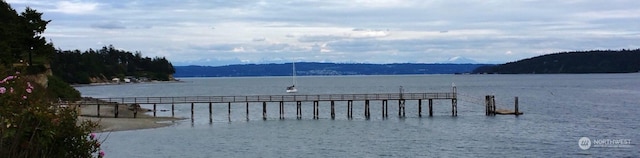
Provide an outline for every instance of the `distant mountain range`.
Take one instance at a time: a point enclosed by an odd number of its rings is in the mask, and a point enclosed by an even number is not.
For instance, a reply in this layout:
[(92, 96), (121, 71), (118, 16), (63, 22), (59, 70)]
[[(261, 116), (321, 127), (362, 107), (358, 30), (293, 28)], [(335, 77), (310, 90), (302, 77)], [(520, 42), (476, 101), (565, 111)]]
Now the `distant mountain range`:
[[(443, 74), (470, 73), (475, 69), (482, 66), (487, 66), (487, 64), (423, 64), (411, 63), (389, 64), (382, 64), (330, 63), (302, 62), (300, 63), (295, 63), (296, 67), (296, 74), (301, 76), (352, 75), (394, 75), (417, 74)], [(282, 64), (249, 64), (239, 65), (217, 66), (174, 66), (176, 72), (173, 77), (230, 77), (253, 76), (292, 76), (292, 63), (284, 63)]]

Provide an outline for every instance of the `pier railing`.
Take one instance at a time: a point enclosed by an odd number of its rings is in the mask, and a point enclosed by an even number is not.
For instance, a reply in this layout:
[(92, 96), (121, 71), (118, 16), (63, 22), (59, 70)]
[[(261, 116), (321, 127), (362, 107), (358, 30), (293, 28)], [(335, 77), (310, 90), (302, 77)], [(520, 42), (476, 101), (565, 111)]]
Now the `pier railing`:
[[(379, 94), (328, 94), (306, 95), (263, 95), (241, 96), (194, 96), (172, 97), (131, 97), (109, 98), (94, 98), (108, 102), (115, 102), (123, 104), (170, 104), (193, 103), (225, 103), (248, 102), (295, 102), (299, 101), (303, 102), (318, 101), (354, 101), (377, 100), (410, 100), (433, 99), (456, 99), (456, 93), (381, 93)], [(96, 104), (98, 103), (86, 102), (80, 103), (86, 105), (91, 104)]]

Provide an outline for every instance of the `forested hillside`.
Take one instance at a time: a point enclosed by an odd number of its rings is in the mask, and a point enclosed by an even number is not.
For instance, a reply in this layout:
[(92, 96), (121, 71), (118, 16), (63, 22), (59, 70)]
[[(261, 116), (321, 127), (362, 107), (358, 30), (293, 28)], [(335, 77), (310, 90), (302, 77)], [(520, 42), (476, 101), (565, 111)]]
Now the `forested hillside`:
[(154, 57), (156, 58), (142, 57), (141, 52), (130, 52), (116, 49), (112, 46), (106, 46), (98, 50), (89, 49), (83, 52), (79, 50), (58, 50), (55, 54), (51, 62), (51, 66), (53, 73), (59, 76), (68, 83), (88, 83), (100, 81), (109, 81), (113, 78), (124, 78), (127, 76), (138, 78), (144, 77), (153, 80), (157, 80), (166, 81), (171, 79), (172, 75), (175, 71), (171, 63), (166, 58)]
[(634, 50), (598, 50), (586, 51), (564, 52), (544, 55), (518, 61), (492, 66), (486, 66), (480, 67), (474, 70), (474, 73), (487, 73), (510, 74), (543, 74), (566, 73), (623, 73), (640, 72), (640, 49), (636, 49)]

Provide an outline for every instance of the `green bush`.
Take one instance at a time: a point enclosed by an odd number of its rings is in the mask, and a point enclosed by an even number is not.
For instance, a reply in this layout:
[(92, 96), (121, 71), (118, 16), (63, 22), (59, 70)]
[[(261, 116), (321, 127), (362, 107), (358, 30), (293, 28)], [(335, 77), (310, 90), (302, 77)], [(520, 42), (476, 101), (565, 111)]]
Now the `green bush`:
[[(0, 105), (0, 153), (1, 157), (67, 157), (71, 158), (82, 157), (104, 157), (103, 153), (100, 149), (100, 143), (90, 131), (96, 127), (96, 123), (87, 121), (79, 122), (77, 118), (78, 114), (75, 110), (67, 108), (59, 108), (53, 105), (50, 97), (45, 88), (30, 81), (28, 81), (17, 72), (16, 73), (0, 72)], [(59, 88), (53, 85), (52, 89)]]
[(80, 92), (58, 77), (54, 76), (49, 76), (48, 79), (48, 89), (51, 95), (52, 96), (56, 98), (63, 98), (70, 101), (76, 101), (81, 98), (81, 96)]

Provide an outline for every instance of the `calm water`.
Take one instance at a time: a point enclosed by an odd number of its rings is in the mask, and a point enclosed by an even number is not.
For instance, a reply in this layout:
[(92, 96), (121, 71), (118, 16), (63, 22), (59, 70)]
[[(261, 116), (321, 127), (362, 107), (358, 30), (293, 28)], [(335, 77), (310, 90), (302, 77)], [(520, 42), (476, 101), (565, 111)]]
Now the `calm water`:
[[(329, 103), (320, 103), (320, 120), (312, 120), (312, 103), (303, 103), (303, 119), (295, 120), (295, 103), (285, 103), (286, 120), (278, 120), (278, 103), (269, 103), (268, 108), (268, 121), (262, 121), (261, 103), (251, 104), (249, 119), (245, 115), (244, 104), (232, 104), (232, 114), (228, 118), (226, 104), (214, 104), (214, 123), (208, 123), (208, 104), (196, 105), (195, 120), (182, 120), (172, 126), (163, 128), (105, 133), (100, 134), (101, 138), (106, 138), (103, 147), (108, 157), (472, 157), (586, 157), (640, 157), (640, 115), (640, 73), (630, 74), (546, 75), (448, 75), (305, 77), (298, 77), (298, 94), (361, 93), (397, 93), (401, 85), (406, 92), (450, 92), (454, 82), (459, 93), (458, 117), (450, 117), (451, 101), (435, 101), (433, 117), (418, 117), (416, 102), (407, 102), (405, 119), (397, 117), (397, 103), (390, 102), (389, 119), (382, 119), (379, 102), (372, 102), (372, 119), (364, 119), (363, 103), (354, 102), (354, 120), (346, 119), (346, 103), (337, 102), (335, 120), (330, 119)], [(291, 81), (288, 77), (258, 77), (254, 78), (185, 78), (180, 82), (77, 87), (84, 95), (97, 97), (196, 96), (282, 94)], [(513, 109), (513, 97), (517, 95), (520, 99), (520, 109), (526, 114), (521, 116), (484, 116), (483, 95), (496, 95), (498, 108)], [(582, 137), (597, 139), (631, 139), (631, 145), (627, 147), (595, 147), (585, 150), (579, 148), (578, 141)], [(176, 106), (176, 115), (190, 117), (190, 105)], [(160, 109), (170, 109), (170, 106), (159, 106)], [(422, 114), (428, 113), (425, 105)], [(159, 115), (171, 115), (166, 112)]]

